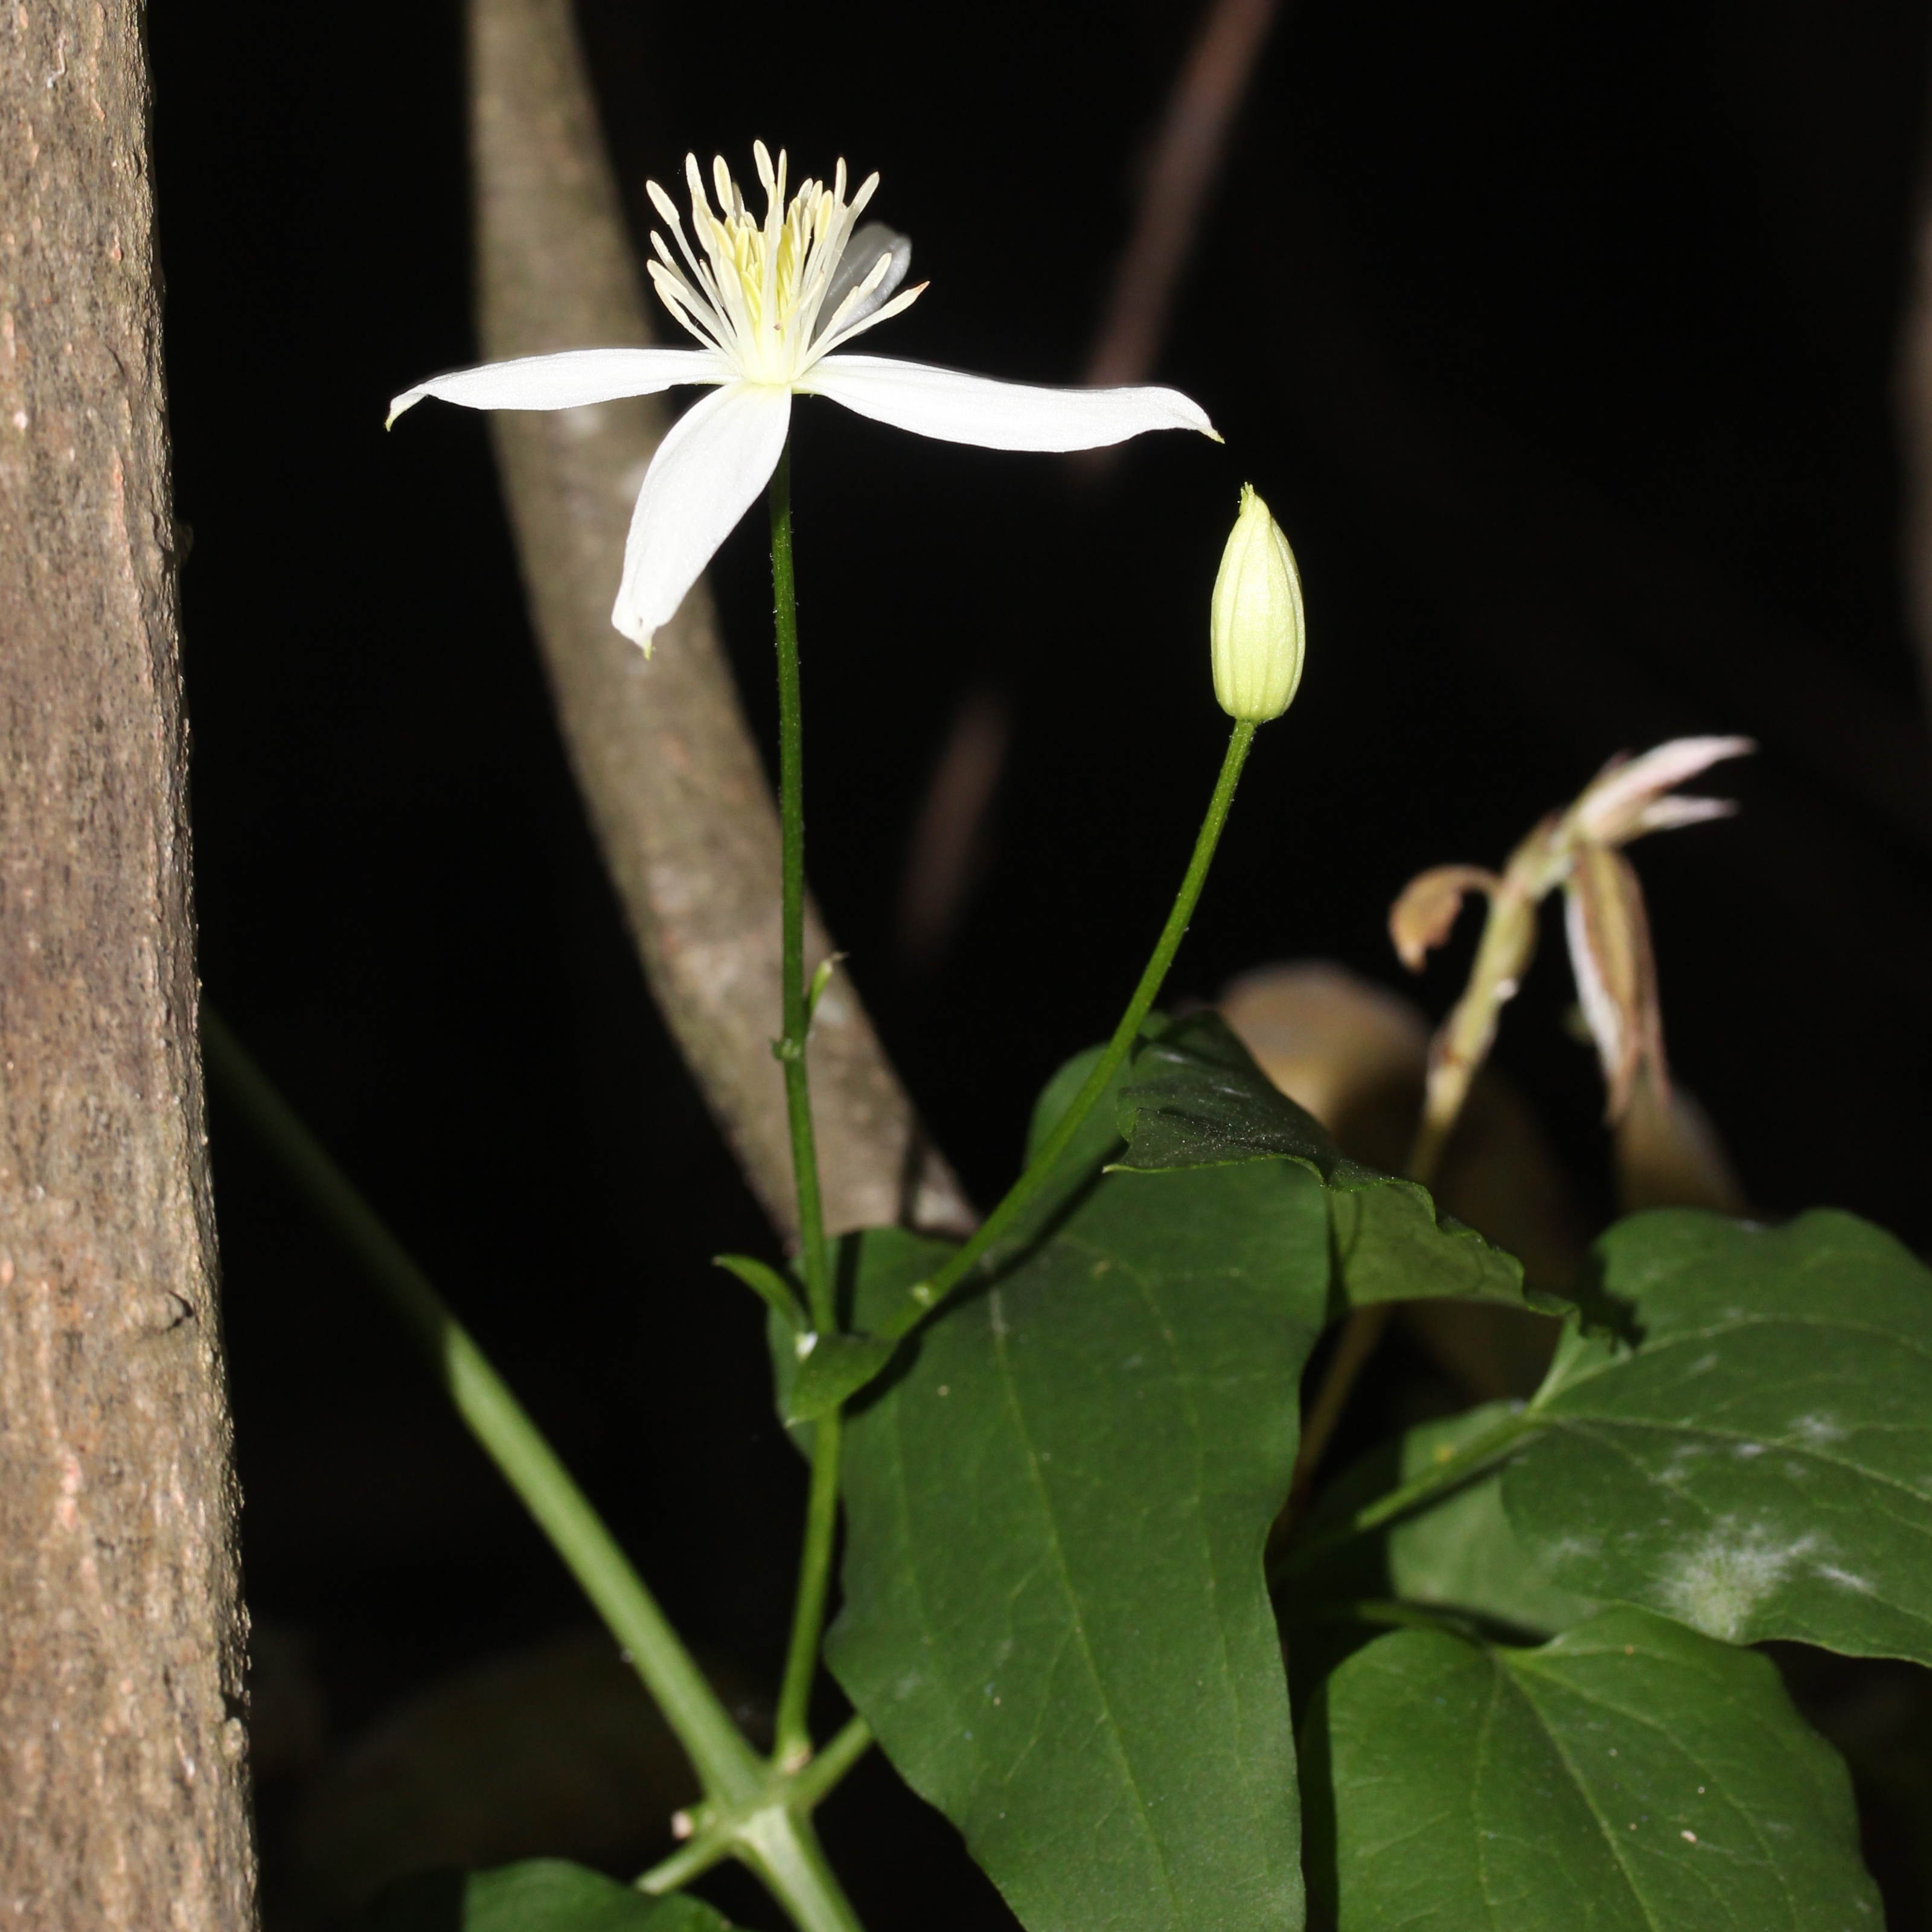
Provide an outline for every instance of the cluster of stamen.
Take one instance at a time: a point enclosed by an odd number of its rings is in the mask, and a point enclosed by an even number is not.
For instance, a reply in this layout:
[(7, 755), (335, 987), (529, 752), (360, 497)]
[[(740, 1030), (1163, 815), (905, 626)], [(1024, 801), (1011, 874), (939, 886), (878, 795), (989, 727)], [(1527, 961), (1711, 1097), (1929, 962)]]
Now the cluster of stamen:
[(754, 143), (754, 157), (768, 204), (763, 222), (754, 218), (722, 157), (714, 161), (713, 182), (722, 213), (715, 212), (694, 155), (686, 157), (694, 250), (670, 198), (654, 181), (646, 184), (652, 202), (675, 234), (683, 268), (656, 230), (651, 236), (656, 259), (647, 265), (660, 296), (684, 328), (728, 362), (741, 380), (789, 386), (839, 344), (908, 306), (920, 292), (916, 288), (877, 306), (869, 302), (892, 268), (890, 254), (884, 254), (842, 296), (830, 316), (820, 315), (859, 216), (877, 189), (878, 176), (870, 176), (848, 204), (845, 164), (839, 160), (832, 186), (809, 179), (785, 202), (787, 156), (782, 150), (775, 170), (766, 146)]

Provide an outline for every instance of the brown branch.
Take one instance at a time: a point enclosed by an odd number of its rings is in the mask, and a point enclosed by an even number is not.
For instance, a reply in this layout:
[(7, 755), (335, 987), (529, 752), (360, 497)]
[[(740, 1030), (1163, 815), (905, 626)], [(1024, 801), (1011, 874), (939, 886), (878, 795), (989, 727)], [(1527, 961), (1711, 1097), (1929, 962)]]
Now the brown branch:
[(254, 1871), (242, 1724), (244, 1630), (198, 1055), (182, 701), (148, 139), (149, 101), (141, 7), (131, 0), (48, 0), (11, 10), (0, 43), (0, 1921), (28, 1928), (144, 1932), (174, 1925), (235, 1932), (254, 1924)]
[(1932, 712), (1932, 150), (1929, 150), (1923, 168), (1913, 240), (1911, 284), (1899, 344), (1895, 381), (1897, 422), (1904, 473), (1904, 506), (1900, 544), (1906, 615), (1916, 649), (1924, 702)]
[(1003, 692), (982, 684), (968, 691), (958, 705), (913, 825), (900, 887), (896, 944), (902, 964), (912, 971), (928, 973), (936, 970), (951, 944), (988, 860), (986, 827), (1007, 754), (1012, 728), (1010, 704)]
[[(753, 1186), (788, 1234), (796, 1228), (782, 1082), (769, 1043), (779, 1030), (778, 833), (770, 791), (718, 644), (713, 608), (702, 585), (658, 637), (650, 661), (612, 629), (608, 617), (638, 482), (666, 425), (657, 404), (643, 399), (560, 414), (499, 414), (491, 419), (526, 587), (570, 758), (658, 1004)], [(482, 348), (488, 357), (649, 340), (647, 310), (565, 0), (472, 0), (469, 14)], [(972, 1218), (958, 1183), (929, 1144), (849, 982), (836, 979), (819, 1006), (810, 1052), (828, 1226), (835, 1229), (896, 1221), (957, 1230)], [(809, 961), (832, 950), (814, 912), (806, 934)]]
[(1220, 172), (1234, 120), (1277, 10), (1278, 0), (1210, 0), (1202, 28), (1171, 96), (1148, 165), (1133, 230), (1116, 272), (1105, 319), (1088, 365), (1085, 381), (1100, 386), (1141, 382), (1152, 373), (1166, 334), (1177, 287), (1195, 243), (1202, 214)]

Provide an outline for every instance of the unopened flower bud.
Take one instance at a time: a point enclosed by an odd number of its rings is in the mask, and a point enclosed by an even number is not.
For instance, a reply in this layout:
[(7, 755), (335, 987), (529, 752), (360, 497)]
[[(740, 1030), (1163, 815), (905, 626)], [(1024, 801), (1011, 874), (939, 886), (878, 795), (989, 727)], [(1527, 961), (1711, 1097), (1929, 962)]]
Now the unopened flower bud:
[(1256, 724), (1279, 717), (1292, 701), (1301, 678), (1305, 648), (1304, 612), (1299, 575), (1288, 542), (1252, 485), (1244, 487), (1238, 516), (1225, 548), (1210, 608), (1212, 664), (1216, 695), (1222, 708), (1238, 721)]

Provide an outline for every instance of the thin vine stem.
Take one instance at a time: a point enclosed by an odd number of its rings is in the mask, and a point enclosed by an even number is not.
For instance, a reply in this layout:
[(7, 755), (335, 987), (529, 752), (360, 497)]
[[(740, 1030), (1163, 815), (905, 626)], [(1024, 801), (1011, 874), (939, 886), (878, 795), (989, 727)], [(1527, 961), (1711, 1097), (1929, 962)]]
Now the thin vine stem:
[(782, 1770), (795, 1771), (812, 1758), (808, 1706), (814, 1678), (837, 1524), (842, 1417), (836, 1409), (814, 1424), (811, 1481), (794, 1621), (776, 1722), (774, 1762)]
[(860, 1760), (874, 1742), (874, 1735), (863, 1717), (856, 1714), (850, 1718), (807, 1765), (790, 1776), (790, 1802), (794, 1809), (808, 1810), (823, 1801)]
[(1472, 1642), (1484, 1642), (1481, 1624), (1476, 1619), (1442, 1610), (1396, 1600), (1360, 1599), (1315, 1605), (1296, 1618), (1298, 1623), (1365, 1624), (1387, 1629), (1448, 1632)]
[(1256, 728), (1252, 722), (1238, 722), (1233, 728), (1220, 773), (1189, 864), (1162, 931), (1113, 1036), (1076, 1096), (1027, 1168), (975, 1232), (941, 1267), (913, 1290), (910, 1310), (886, 1332), (905, 1332), (940, 1304), (1007, 1229), (1043, 1184), (1126, 1058), (1161, 989), (1195, 910), (1226, 824)]
[(729, 1831), (714, 1828), (702, 1832), (633, 1881), (634, 1888), (652, 1896), (659, 1896), (684, 1888), (707, 1872), (736, 1856), (735, 1838)]
[(1292, 1546), (1270, 1570), (1270, 1586), (1274, 1588), (1306, 1568), (1320, 1554), (1373, 1531), (1472, 1479), (1547, 1426), (1533, 1407), (1514, 1412), (1453, 1454), (1366, 1504), (1331, 1530)]
[(1384, 1301), (1354, 1309), (1344, 1322), (1304, 1420), (1292, 1485), (1288, 1513), (1291, 1521), (1300, 1517), (1312, 1492), (1315, 1478), (1360, 1375), (1378, 1348), (1394, 1315), (1395, 1304)]
[(204, 1000), (201, 1016), (206, 1061), (220, 1088), (308, 1205), (381, 1293), (416, 1341), (465, 1423), (503, 1474), (611, 1630), (685, 1749), (710, 1798), (728, 1803), (744, 1802), (761, 1787), (766, 1774), (646, 1587), (588, 1501), (500, 1376), (405, 1250), (300, 1120), (221, 1018)]

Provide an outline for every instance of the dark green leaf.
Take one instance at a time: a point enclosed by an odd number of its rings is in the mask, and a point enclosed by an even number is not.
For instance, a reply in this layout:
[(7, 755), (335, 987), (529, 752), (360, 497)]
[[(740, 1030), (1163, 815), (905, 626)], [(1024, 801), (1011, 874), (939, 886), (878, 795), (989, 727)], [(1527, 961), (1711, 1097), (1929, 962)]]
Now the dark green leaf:
[(1346, 1932), (1881, 1932), (1882, 1908), (1858, 1858), (1857, 1822), (1844, 1765), (1796, 1713), (1771, 1663), (1634, 1610), (1602, 1613), (1538, 1649), (1498, 1648), (1438, 1630), (1407, 1630), (1372, 1642), (1336, 1670), (1312, 1704), (1302, 1735), (1312, 1902)]
[(1502, 1496), (1512, 1523), (1540, 1565), (1562, 1586), (1601, 1599), (1640, 1604), (1714, 1636), (1738, 1642), (1788, 1637), (1853, 1654), (1900, 1656), (1932, 1664), (1932, 1274), (1890, 1237), (1845, 1214), (1814, 1212), (1779, 1230), (1750, 1226), (1692, 1210), (1662, 1210), (1633, 1217), (1609, 1232), (1595, 1250), (1604, 1292), (1633, 1310), (1638, 1344), (1568, 1336), (1531, 1410), (1550, 1426), (1504, 1472)]
[(1275, 1087), (1220, 1015), (1207, 1011), (1184, 1017), (1136, 1052), (1130, 1079), (1116, 1106), (1116, 1126), (1131, 1148), (1122, 1165), (1145, 1168), (1234, 1164), (1262, 1159), (1286, 1158), (1311, 1167), (1326, 1183), (1339, 1178), (1363, 1184), (1387, 1178), (1347, 1160), (1318, 1120)]
[(1567, 1629), (1594, 1612), (1597, 1606), (1557, 1586), (1530, 1558), (1509, 1524), (1501, 1501), (1501, 1467), (1492, 1464), (1438, 1499), (1366, 1535), (1320, 1547), (1354, 1512), (1401, 1485), (1427, 1474), (1491, 1432), (1521, 1405), (1502, 1401), (1410, 1430), (1349, 1468), (1324, 1493), (1301, 1528), (1300, 1541), (1316, 1553), (1309, 1564), (1294, 1568), (1288, 1595), (1292, 1613), (1324, 1605), (1388, 1598), (1438, 1607), (1529, 1635), (1548, 1636)]
[(1132, 1170), (1162, 1170), (1285, 1160), (1314, 1172), (1328, 1192), (1336, 1263), (1335, 1292), (1344, 1306), (1442, 1296), (1503, 1301), (1560, 1314), (1564, 1305), (1524, 1291), (1521, 1264), (1450, 1216), (1438, 1215), (1430, 1193), (1418, 1184), (1368, 1169), (1344, 1156), (1318, 1121), (1276, 1088), (1219, 1016), (1206, 1012), (1178, 1021), (1138, 1050), (1115, 1109), (1115, 1126), (1129, 1143), (1118, 1165)]
[(1301, 1922), (1294, 1767), (1284, 1672), (1261, 1565), (1267, 1529), (1286, 1495), (1295, 1454), (1298, 1379), (1324, 1312), (1328, 1235), (1321, 1190), (1300, 1168), (1277, 1162), (1168, 1175), (1109, 1175), (1092, 1186), (1017, 1266), (935, 1317), (848, 1426), (845, 1607), (828, 1646), (833, 1670), (904, 1776), (952, 1820), (1031, 1932), (1281, 1932)]
[(686, 1894), (655, 1899), (605, 1876), (565, 1861), (544, 1858), (482, 1872), (443, 1871), (418, 1874), (390, 1887), (358, 1916), (356, 1932), (728, 1932), (727, 1923), (714, 1910)]

